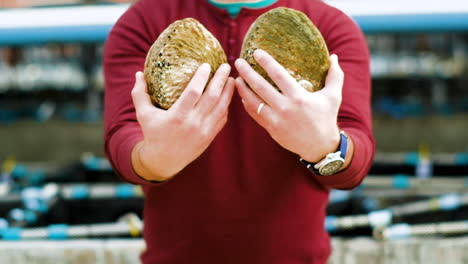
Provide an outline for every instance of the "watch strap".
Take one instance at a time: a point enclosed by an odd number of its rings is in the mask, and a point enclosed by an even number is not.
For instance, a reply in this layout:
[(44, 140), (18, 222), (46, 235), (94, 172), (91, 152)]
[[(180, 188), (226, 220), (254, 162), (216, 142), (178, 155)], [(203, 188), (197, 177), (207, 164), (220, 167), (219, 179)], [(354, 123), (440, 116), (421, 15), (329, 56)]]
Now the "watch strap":
[(340, 140), (339, 151), (341, 152), (340, 156), (344, 159), (345, 159), (347, 152), (348, 142), (348, 138), (344, 131), (341, 131), (340, 134)]
[[(339, 151), (340, 151), (340, 156), (341, 158), (345, 159), (347, 152), (348, 142), (348, 138), (344, 131), (340, 131), (340, 141), (338, 149), (334, 152)], [(302, 158), (300, 158), (300, 162), (304, 164), (308, 170), (312, 171), (312, 172), (316, 173), (320, 172), (315, 167), (315, 165), (320, 162), (320, 161), (316, 163), (312, 163), (307, 161)]]

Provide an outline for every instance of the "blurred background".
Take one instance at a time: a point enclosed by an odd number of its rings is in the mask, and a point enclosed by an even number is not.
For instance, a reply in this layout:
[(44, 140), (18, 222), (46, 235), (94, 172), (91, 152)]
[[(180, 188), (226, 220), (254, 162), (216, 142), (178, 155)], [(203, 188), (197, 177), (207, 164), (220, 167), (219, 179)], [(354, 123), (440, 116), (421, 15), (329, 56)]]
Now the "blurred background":
[[(132, 1), (66, 0), (0, 0), (0, 263), (135, 263), (144, 245), (140, 237), (143, 194), (138, 187), (123, 183), (114, 175), (102, 151), (103, 78), (101, 61), (104, 41), (111, 27)], [(372, 103), (375, 135), (377, 142), (377, 155), (369, 176), (357, 191), (332, 191), (325, 229), (333, 236), (334, 253), (329, 263), (468, 263), (468, 226), (466, 208), (468, 201), (468, 3), (463, 0), (429, 1), (413, 0), (375, 1), (361, 0), (330, 0), (324, 1), (341, 9), (353, 18), (365, 33), (372, 56), (371, 65), (373, 88)]]

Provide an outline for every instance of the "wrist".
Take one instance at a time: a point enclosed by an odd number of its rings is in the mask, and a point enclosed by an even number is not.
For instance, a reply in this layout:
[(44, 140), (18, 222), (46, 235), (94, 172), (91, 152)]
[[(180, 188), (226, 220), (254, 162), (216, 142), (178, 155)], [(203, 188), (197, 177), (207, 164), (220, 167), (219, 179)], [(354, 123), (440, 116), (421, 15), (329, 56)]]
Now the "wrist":
[(352, 139), (342, 130), (340, 133), (340, 140), (339, 147), (334, 151), (329, 153), (321, 160), (319, 162), (313, 163), (307, 161), (302, 158), (300, 160), (309, 170), (319, 175), (326, 176), (335, 174), (347, 168), (350, 164), (354, 151), (354, 147)]
[(312, 163), (316, 163), (320, 161), (324, 158), (330, 153), (334, 152), (338, 149), (341, 140), (340, 131), (337, 127), (335, 131), (328, 134), (329, 136), (324, 139), (320, 144), (312, 147), (308, 149), (308, 152), (306, 152), (301, 155), (300, 155), (302, 159), (308, 162)]
[[(149, 159), (147, 158), (154, 156), (150, 154), (145, 146), (143, 141), (139, 141), (134, 147), (131, 154), (132, 158), (132, 165), (134, 170), (136, 174), (145, 180), (150, 181), (157, 181), (159, 182), (166, 181), (173, 177), (177, 173), (172, 173), (159, 171), (151, 166), (156, 163), (154, 159)], [(164, 164), (163, 162), (158, 164)]]

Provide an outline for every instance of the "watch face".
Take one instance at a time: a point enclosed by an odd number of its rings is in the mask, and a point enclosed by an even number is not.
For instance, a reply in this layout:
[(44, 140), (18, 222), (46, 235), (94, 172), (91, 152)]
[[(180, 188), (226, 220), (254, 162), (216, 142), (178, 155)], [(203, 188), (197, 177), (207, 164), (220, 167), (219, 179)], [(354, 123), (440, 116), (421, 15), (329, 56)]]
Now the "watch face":
[(332, 175), (338, 172), (341, 167), (343, 166), (344, 162), (341, 160), (334, 160), (324, 165), (324, 166), (319, 169), (319, 173), (324, 176), (331, 175)]

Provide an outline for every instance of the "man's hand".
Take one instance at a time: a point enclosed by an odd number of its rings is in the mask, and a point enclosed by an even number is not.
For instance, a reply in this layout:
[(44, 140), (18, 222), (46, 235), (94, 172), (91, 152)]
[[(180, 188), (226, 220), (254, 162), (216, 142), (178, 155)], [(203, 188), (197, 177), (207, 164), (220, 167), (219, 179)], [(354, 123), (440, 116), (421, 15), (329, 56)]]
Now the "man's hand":
[(132, 152), (132, 164), (136, 173), (144, 179), (152, 181), (163, 181), (172, 177), (203, 153), (227, 121), (228, 109), (234, 89), (234, 79), (228, 78), (230, 71), (230, 66), (226, 64), (221, 65), (208, 85), (205, 91), (204, 90), (209, 78), (210, 70), (209, 64), (203, 64), (199, 68), (188, 85), (174, 105), (168, 110), (164, 110), (154, 107), (147, 92), (146, 82), (141, 72), (136, 73), (136, 82), (131, 94), (135, 107), (137, 118), (143, 132), (144, 140), (136, 144)]
[[(341, 104), (344, 74), (338, 63), (337, 55), (330, 56), (331, 64), (326, 81), (326, 85), (322, 90), (312, 93), (305, 90), (296, 81), (276, 60), (263, 50), (255, 50), (254, 57), (282, 92), (279, 92), (255, 71), (250, 66), (245, 60), (239, 58), (236, 62), (236, 67), (240, 75), (236, 80), (236, 85), (246, 110), (255, 121), (267, 130), (274, 140), (286, 149), (297, 154), (309, 162), (318, 162), (329, 153), (336, 151), (340, 140), (339, 129), (337, 123), (338, 110)], [(264, 106), (260, 107), (263, 102)]]

